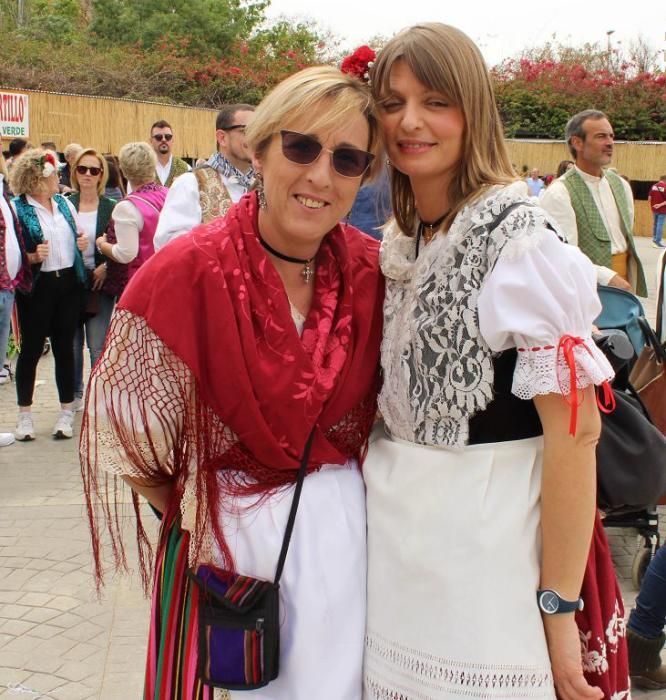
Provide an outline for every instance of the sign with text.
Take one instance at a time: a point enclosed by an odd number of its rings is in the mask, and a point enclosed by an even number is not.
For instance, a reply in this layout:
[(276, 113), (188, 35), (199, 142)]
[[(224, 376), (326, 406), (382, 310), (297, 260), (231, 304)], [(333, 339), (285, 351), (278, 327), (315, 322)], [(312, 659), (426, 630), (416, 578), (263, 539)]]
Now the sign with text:
[(0, 134), (2, 138), (10, 140), (17, 137), (27, 138), (29, 134), (29, 96), (25, 94), (15, 93), (9, 93), (0, 91)]

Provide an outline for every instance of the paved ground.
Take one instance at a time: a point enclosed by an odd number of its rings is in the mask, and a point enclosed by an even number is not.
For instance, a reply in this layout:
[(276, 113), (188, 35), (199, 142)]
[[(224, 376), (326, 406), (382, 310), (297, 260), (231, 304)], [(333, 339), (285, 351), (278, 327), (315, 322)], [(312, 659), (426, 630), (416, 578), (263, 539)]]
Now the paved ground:
[[(29, 698), (127, 700), (140, 698), (149, 606), (142, 596), (138, 577), (110, 580), (101, 602), (97, 601), (92, 580), (90, 548), (76, 453), (77, 441), (52, 441), (50, 434), (57, 412), (52, 376), (52, 364), (50, 356), (40, 363), (35, 400), (37, 441), (0, 448), (0, 697), (25, 699)], [(636, 533), (625, 529), (609, 532), (615, 560), (628, 608), (636, 597), (630, 582), (631, 565), (636, 548)], [(14, 386), (0, 386), (0, 431), (12, 429), (15, 421)], [(657, 251), (651, 248), (647, 239), (638, 241), (652, 285)], [(638, 693), (634, 695), (653, 700), (666, 700), (666, 692)], [(648, 314), (654, 316), (654, 303), (647, 303)]]

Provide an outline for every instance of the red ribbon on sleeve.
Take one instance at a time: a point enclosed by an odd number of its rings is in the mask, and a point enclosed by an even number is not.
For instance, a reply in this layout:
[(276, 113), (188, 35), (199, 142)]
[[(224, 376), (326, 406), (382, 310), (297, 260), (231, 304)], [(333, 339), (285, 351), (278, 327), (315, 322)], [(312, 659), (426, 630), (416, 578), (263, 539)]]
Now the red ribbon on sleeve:
[[(560, 340), (557, 349), (556, 360), (559, 364), (559, 357), (561, 352), (569, 370), (570, 384), (570, 392), (569, 397), (565, 399), (571, 408), (569, 434), (575, 437), (576, 431), (578, 406), (583, 402), (578, 400), (578, 390), (576, 378), (576, 366), (574, 350), (577, 346), (581, 346), (593, 357), (592, 353), (582, 338), (570, 335), (563, 335)], [(611, 413), (615, 408), (615, 398), (609, 382), (605, 381), (601, 386), (603, 393), (603, 404), (600, 400), (598, 394), (596, 399), (599, 409), (606, 414)], [(558, 374), (558, 383), (563, 395), (562, 385)]]

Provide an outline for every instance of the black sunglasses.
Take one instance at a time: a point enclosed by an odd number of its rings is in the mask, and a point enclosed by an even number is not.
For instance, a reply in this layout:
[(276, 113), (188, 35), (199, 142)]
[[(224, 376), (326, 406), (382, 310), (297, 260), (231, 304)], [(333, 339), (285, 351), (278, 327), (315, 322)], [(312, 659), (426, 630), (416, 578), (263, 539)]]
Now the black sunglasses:
[(164, 133), (153, 134), (152, 138), (158, 141), (160, 141), (164, 140), (168, 142), (172, 140), (174, 134)]
[(342, 176), (352, 178), (362, 176), (372, 162), (374, 155), (363, 150), (352, 147), (341, 146), (333, 150), (325, 149), (316, 138), (296, 132), (281, 129), (282, 152), (285, 157), (292, 162), (302, 165), (307, 165), (316, 161), (324, 150), (332, 154), (332, 164), (336, 172)]
[(240, 124), (235, 124), (237, 125), (232, 125), (228, 127), (225, 127), (221, 130), (228, 131), (240, 130), (244, 132), (246, 128), (246, 125)]
[(89, 167), (81, 165), (77, 165), (76, 168), (76, 172), (80, 175), (84, 175), (89, 174), (94, 177), (98, 176), (102, 172), (102, 168), (93, 166)]

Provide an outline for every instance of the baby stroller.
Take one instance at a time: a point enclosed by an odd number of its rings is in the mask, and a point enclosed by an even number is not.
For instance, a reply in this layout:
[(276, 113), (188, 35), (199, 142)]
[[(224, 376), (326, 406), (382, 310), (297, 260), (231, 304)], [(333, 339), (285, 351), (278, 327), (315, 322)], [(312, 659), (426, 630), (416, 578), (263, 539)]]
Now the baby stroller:
[[(649, 415), (629, 381), (630, 370), (647, 341), (649, 326), (640, 301), (632, 294), (616, 288), (600, 286), (598, 290), (603, 309), (595, 324), (602, 332), (598, 345), (605, 353), (616, 371), (616, 376), (613, 382), (613, 389), (620, 392), (651, 421)], [(616, 528), (631, 528), (638, 531), (638, 547), (632, 563), (632, 585), (638, 589), (648, 565), (660, 543), (660, 537), (658, 529), (659, 520), (655, 503), (646, 503), (639, 507), (614, 506), (609, 507), (601, 501), (600, 506), (605, 511), (604, 526)], [(627, 467), (636, 467), (635, 463)]]

